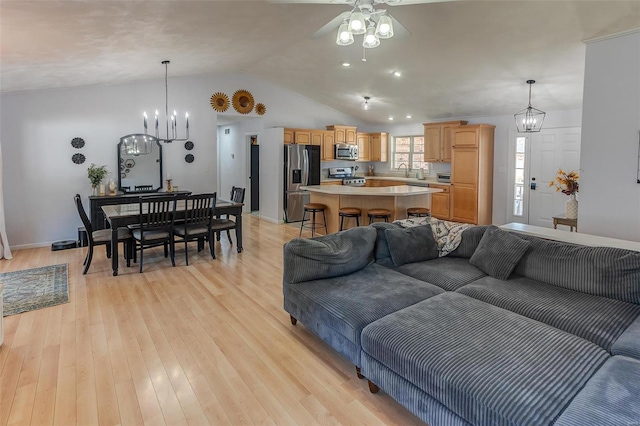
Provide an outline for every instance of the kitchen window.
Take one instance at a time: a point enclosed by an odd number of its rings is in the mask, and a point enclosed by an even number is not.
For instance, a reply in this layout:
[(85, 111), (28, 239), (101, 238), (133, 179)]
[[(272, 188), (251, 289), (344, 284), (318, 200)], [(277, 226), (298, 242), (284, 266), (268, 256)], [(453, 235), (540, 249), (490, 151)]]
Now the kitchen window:
[(423, 134), (418, 136), (398, 136), (394, 137), (394, 141), (392, 149), (392, 170), (397, 170), (404, 171), (404, 165), (401, 170), (397, 167), (403, 164), (407, 165), (410, 169), (415, 170), (422, 168), (428, 171), (429, 163), (424, 161), (424, 138)]

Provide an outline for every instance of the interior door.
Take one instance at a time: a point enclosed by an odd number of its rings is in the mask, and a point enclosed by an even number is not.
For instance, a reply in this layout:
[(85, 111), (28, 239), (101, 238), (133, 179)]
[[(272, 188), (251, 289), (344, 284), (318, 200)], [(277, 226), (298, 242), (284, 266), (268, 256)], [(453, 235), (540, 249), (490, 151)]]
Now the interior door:
[(523, 134), (513, 133), (510, 138), (511, 142), (509, 157), (509, 204), (508, 221), (513, 222), (527, 223), (534, 226), (553, 227), (553, 216), (564, 215), (567, 196), (556, 191), (549, 184), (555, 177), (557, 172), (560, 168), (566, 171), (579, 170), (580, 147), (581, 135), (579, 126), (572, 128), (564, 128), (544, 129), (538, 133)]

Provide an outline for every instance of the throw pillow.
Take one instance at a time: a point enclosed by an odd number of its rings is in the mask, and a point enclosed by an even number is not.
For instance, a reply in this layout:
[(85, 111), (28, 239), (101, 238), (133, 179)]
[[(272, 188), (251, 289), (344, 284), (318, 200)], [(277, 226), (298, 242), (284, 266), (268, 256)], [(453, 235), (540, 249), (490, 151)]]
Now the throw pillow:
[(501, 230), (495, 226), (490, 226), (486, 231), (481, 239), (479, 244), (469, 261), (470, 264), (475, 266), (492, 277), (503, 280), (508, 279), (514, 269), (529, 247), (530, 242), (519, 237), (510, 232)]
[(425, 225), (406, 228), (390, 229), (384, 230), (392, 260), (395, 266), (400, 266), (404, 264), (439, 258), (439, 254), (436, 242), (430, 225)]

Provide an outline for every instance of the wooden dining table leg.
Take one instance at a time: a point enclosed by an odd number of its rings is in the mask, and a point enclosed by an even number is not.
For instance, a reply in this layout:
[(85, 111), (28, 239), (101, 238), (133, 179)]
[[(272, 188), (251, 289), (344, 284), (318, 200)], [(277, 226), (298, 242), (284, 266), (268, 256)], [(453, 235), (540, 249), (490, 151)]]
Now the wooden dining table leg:
[(118, 228), (116, 224), (112, 222), (111, 227), (111, 253), (112, 257), (111, 258), (112, 264), (113, 276), (118, 276)]
[(240, 253), (243, 251), (242, 242), (242, 214), (241, 212), (235, 216), (236, 218), (236, 223), (235, 230), (236, 236), (237, 252)]

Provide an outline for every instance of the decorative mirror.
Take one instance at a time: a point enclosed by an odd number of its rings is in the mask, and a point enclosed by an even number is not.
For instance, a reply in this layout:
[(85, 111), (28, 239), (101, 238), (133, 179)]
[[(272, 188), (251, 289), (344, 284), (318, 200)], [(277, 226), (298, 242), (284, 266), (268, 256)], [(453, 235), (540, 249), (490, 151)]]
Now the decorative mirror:
[(121, 170), (118, 184), (119, 190), (125, 193), (135, 193), (156, 192), (163, 188), (162, 175), (162, 146), (158, 139), (152, 136), (144, 134), (133, 134), (121, 138), (117, 148), (118, 162), (121, 166)]

